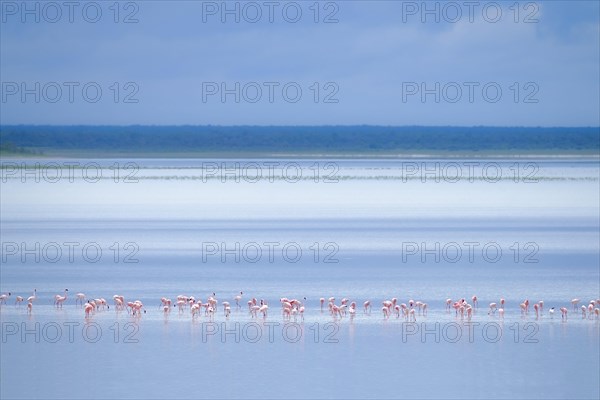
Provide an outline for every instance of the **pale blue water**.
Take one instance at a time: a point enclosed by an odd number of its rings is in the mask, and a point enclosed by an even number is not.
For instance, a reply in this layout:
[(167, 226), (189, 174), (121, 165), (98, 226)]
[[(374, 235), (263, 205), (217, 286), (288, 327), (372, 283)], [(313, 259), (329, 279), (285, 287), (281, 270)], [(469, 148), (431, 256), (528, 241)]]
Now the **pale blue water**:
[[(506, 178), (493, 183), (483, 179), (435, 180), (449, 163), (470, 160), (426, 160), (427, 168), (443, 167), (422, 181), (420, 173), (405, 180), (407, 169), (424, 160), (333, 160), (337, 183), (304, 179), (294, 183), (281, 179), (259, 181), (202, 179), (202, 160), (136, 160), (138, 182), (124, 184), (107, 178), (92, 183), (78, 177), (73, 182), (12, 178), (1, 182), (2, 261), (0, 271), (0, 292), (13, 292), (0, 314), (2, 325), (0, 390), (1, 398), (149, 398), (165, 397), (248, 398), (599, 398), (600, 321), (582, 318), (570, 306), (571, 298), (581, 298), (581, 305), (600, 297), (599, 170), (598, 160), (533, 159), (516, 161), (521, 172), (534, 163), (536, 183), (513, 179), (514, 160), (475, 160), (498, 165)], [(160, 297), (187, 294), (205, 300), (211, 294), (230, 302), (243, 290), (242, 307), (226, 319), (220, 306), (213, 323), (204, 315), (192, 322), (188, 311), (180, 316), (175, 308), (166, 318), (158, 306)], [(78, 292), (112, 301), (113, 293), (144, 301), (147, 312), (138, 318), (106, 309), (87, 320), (72, 298)], [(428, 316), (417, 315), (417, 325), (406, 325), (398, 318), (383, 319), (380, 301), (394, 297), (405, 303), (411, 298), (429, 304)], [(445, 310), (445, 298), (469, 298), (475, 293), (481, 302), (472, 320), (473, 340), (468, 339), (469, 324)], [(319, 297), (355, 300), (360, 307), (356, 317), (337, 320), (320, 310)], [(283, 321), (277, 301), (282, 297), (306, 298), (306, 320)], [(254, 296), (271, 304), (267, 319), (254, 319), (247, 313), (246, 301)], [(543, 316), (521, 316), (518, 305), (524, 299), (545, 301)], [(282, 160), (300, 165), (305, 176), (325, 166), (323, 160)], [(38, 297), (29, 316), (24, 306), (14, 307), (15, 295), (28, 297), (36, 287)], [(486, 304), (506, 298), (506, 317), (487, 316)], [(54, 309), (50, 299), (68, 287), (69, 297), (62, 310)], [(550, 307), (569, 307), (568, 321), (548, 314)], [(220, 337), (223, 321), (233, 330), (239, 322), (240, 332)], [(95, 160), (103, 166), (122, 165), (132, 160)], [(253, 344), (245, 335), (260, 327), (263, 335)], [(363, 314), (361, 303), (369, 298), (374, 304), (371, 314)], [(457, 325), (464, 334), (455, 344), (451, 339)], [(298, 342), (290, 343), (295, 329), (303, 330)], [(222, 254), (222, 246), (234, 250), (237, 242), (241, 251)], [(90, 343), (98, 326), (103, 330), (96, 343)], [(220, 331), (211, 337), (206, 331), (216, 327)], [(86, 245), (92, 250), (84, 256), (80, 251)], [(422, 330), (438, 331), (421, 338)], [(96, 247), (103, 253), (93, 262)], [(494, 342), (496, 329), (501, 329), (502, 335)], [(237, 160), (246, 167), (253, 160)], [(271, 261), (268, 246), (275, 246)], [(55, 340), (58, 325), (63, 335)], [(294, 262), (298, 246), (303, 252)], [(102, 169), (104, 178), (113, 170)], [(287, 244), (291, 253), (280, 252)], [(75, 249), (69, 260), (69, 245)], [(23, 337), (23, 329), (34, 330)]]

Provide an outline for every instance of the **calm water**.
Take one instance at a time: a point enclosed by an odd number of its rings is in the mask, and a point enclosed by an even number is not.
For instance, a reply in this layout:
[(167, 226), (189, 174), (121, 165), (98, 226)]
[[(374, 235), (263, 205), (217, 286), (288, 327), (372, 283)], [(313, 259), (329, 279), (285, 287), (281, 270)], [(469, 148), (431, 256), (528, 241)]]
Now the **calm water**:
[[(24, 174), (11, 168), (22, 160), (4, 160), (0, 210), (2, 242), (0, 291), (13, 293), (0, 312), (2, 327), (0, 388), (2, 398), (160, 397), (341, 398), (599, 398), (600, 321), (583, 318), (571, 308), (570, 299), (580, 297), (582, 305), (600, 297), (600, 171), (597, 159), (461, 160), (415, 160), (276, 160), (278, 166), (263, 160), (205, 160), (81, 160), (70, 170), (66, 160), (38, 160), (41, 168)], [(231, 317), (225, 318), (221, 307), (212, 321), (203, 315), (195, 320), (174, 308), (166, 317), (158, 307), (160, 297), (184, 294), (205, 300), (211, 294), (234, 305)], [(123, 293), (127, 300), (142, 299), (147, 312), (138, 319), (111, 307), (87, 320), (72, 298), (79, 291), (94, 299)], [(417, 315), (417, 324), (382, 317), (381, 300), (392, 298), (427, 302), (428, 316)], [(320, 310), (319, 297), (349, 298), (360, 305), (357, 315), (336, 320)], [(470, 324), (445, 309), (445, 299), (469, 298), (475, 293), (481, 302)], [(277, 300), (281, 297), (306, 298), (305, 319), (283, 320)], [(253, 296), (270, 304), (268, 318), (251, 318), (244, 303)], [(544, 300), (544, 314), (521, 316), (518, 303)], [(487, 304), (506, 298), (506, 317), (487, 316)], [(25, 305), (15, 307), (15, 295), (29, 297), (35, 287), (38, 297), (29, 316)], [(52, 297), (68, 287), (69, 297), (61, 311), (52, 307)], [(569, 307), (568, 321), (548, 313), (549, 308)], [(367, 298), (375, 304), (370, 314), (363, 313), (361, 305)], [(233, 297), (243, 290), (242, 306), (237, 310)]]

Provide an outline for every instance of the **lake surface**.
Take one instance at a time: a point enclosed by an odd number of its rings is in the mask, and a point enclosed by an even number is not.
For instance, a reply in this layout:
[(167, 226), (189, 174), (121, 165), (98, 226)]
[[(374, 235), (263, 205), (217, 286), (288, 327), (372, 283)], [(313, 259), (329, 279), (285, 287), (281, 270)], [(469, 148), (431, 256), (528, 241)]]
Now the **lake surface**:
[[(284, 160), (31, 160), (2, 160), (0, 226), (2, 238), (0, 293), (12, 292), (0, 311), (2, 326), (0, 388), (1, 398), (159, 398), (308, 398), (599, 398), (600, 321), (573, 310), (570, 299), (581, 298), (580, 306), (600, 297), (600, 165), (595, 158), (533, 158), (529, 159)], [(174, 308), (166, 315), (159, 307), (159, 298), (190, 294), (204, 301), (214, 293), (218, 300), (232, 303), (232, 314), (226, 319), (221, 305), (213, 319), (202, 314), (197, 319)], [(382, 315), (381, 301), (393, 298), (404, 304), (411, 299), (428, 303), (427, 315), (416, 314), (416, 323)], [(320, 297), (356, 300), (359, 309), (354, 317), (334, 318), (319, 306)], [(90, 298), (106, 298), (111, 307), (86, 319), (73, 298), (80, 291)], [(445, 299), (470, 299), (477, 294), (479, 305), (470, 321), (446, 310)], [(143, 301), (147, 312), (138, 317), (113, 310), (112, 295)], [(304, 318), (283, 319), (279, 298), (301, 298), (306, 307)], [(246, 303), (251, 297), (269, 303), (268, 317), (251, 318)], [(542, 315), (521, 315), (519, 303), (545, 301)], [(25, 304), (15, 307), (15, 296), (29, 297), (35, 287), (38, 296), (29, 315)], [(505, 316), (488, 315), (488, 304), (506, 298)], [(68, 288), (70, 292), (62, 310), (52, 306), (53, 298)], [(567, 321), (549, 309), (569, 308)], [(365, 299), (374, 303), (370, 313), (362, 312)], [(242, 290), (244, 294), (239, 309), (233, 298)]]

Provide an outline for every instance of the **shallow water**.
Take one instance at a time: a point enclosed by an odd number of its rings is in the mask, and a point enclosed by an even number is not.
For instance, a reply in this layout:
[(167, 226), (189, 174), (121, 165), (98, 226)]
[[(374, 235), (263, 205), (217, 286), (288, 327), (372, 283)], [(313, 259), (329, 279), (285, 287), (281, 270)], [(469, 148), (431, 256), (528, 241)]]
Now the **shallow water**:
[[(505, 179), (494, 180), (480, 170), (478, 180), (464, 174), (457, 182), (445, 175), (456, 161), (465, 173), (465, 160), (416, 160), (418, 171), (411, 170), (414, 160), (333, 160), (336, 181), (305, 179), (292, 182), (282, 168), (280, 179), (249, 181), (240, 167), (230, 175), (202, 178), (218, 161), (176, 160), (136, 160), (137, 182), (115, 182), (111, 165), (125, 166), (128, 160), (97, 160), (104, 178), (93, 182), (81, 176), (54, 182), (47, 176), (6, 177), (2, 182), (0, 291), (13, 293), (0, 312), (2, 325), (1, 398), (161, 397), (254, 398), (399, 398), (599, 398), (599, 320), (583, 318), (569, 303), (576, 296), (584, 304), (600, 297), (599, 168), (597, 160), (530, 159), (514, 160), (476, 160), (499, 166)], [(173, 308), (166, 317), (159, 307), (159, 297), (186, 294), (205, 300), (211, 294), (234, 305), (228, 320), (220, 307), (213, 320), (203, 315), (195, 319)], [(72, 298), (77, 292), (111, 301), (113, 293), (144, 301), (146, 313), (137, 318), (110, 308), (87, 318)], [(405, 304), (411, 299), (428, 303), (428, 313), (411, 325), (394, 315), (384, 320), (380, 301), (396, 297)], [(335, 319), (320, 309), (319, 298), (332, 296), (358, 302), (357, 316)], [(445, 308), (445, 299), (471, 298), (475, 293), (480, 301), (470, 324)], [(306, 316), (284, 320), (277, 303), (281, 297), (305, 299)], [(282, 160), (285, 165), (299, 164), (303, 176), (325, 171), (325, 162), (310, 160)], [(267, 317), (251, 318), (245, 301), (253, 297), (267, 301), (271, 308)], [(537, 320), (533, 309), (523, 317), (518, 306), (527, 297), (531, 302), (544, 301), (544, 311)], [(14, 306), (15, 295), (28, 297), (36, 287), (38, 297), (29, 316), (25, 305)], [(487, 304), (506, 298), (505, 317), (487, 315)], [(68, 287), (70, 296), (61, 310), (52, 307), (52, 297)], [(536, 181), (526, 182), (509, 175), (516, 170), (535, 174)], [(547, 310), (564, 306), (570, 309), (567, 321)], [(236, 308), (233, 297), (243, 290), (242, 307)], [(373, 310), (365, 315), (361, 303), (372, 300)], [(251, 160), (228, 161), (250, 167)]]

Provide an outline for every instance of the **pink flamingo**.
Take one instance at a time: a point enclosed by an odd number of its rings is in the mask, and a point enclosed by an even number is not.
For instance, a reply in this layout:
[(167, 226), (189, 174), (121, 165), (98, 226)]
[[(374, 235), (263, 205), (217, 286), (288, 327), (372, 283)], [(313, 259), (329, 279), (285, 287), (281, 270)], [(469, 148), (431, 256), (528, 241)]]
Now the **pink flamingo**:
[(240, 294), (235, 296), (234, 300), (235, 300), (237, 308), (241, 308), (241, 306), (239, 302), (241, 301), (243, 294), (242, 290), (241, 292), (240, 290)]
[(538, 302), (539, 306), (540, 314), (544, 315), (543, 314), (543, 310), (544, 302), (545, 301), (541, 300)]
[(16, 300), (15, 305), (19, 305), (20, 306), (24, 299), (22, 296), (16, 296)]
[(502, 309), (499, 309), (499, 316), (500, 318), (504, 318), (504, 308), (500, 308)]
[(502, 297), (500, 300), (500, 308), (503, 309), (504, 309), (505, 301), (504, 297), (503, 299)]
[(354, 317), (356, 312), (356, 309), (353, 307), (350, 307), (348, 311), (351, 321)]
[(55, 295), (55, 306), (58, 307), (62, 308), (63, 303), (66, 301), (68, 292), (68, 289), (65, 289), (64, 294), (64, 296), (59, 295)]
[(338, 316), (341, 318), (340, 307), (332, 303), (330, 303), (331, 307), (330, 306), (331, 312), (331, 313), (334, 318)]
[(392, 306), (393, 305), (391, 301), (390, 300), (386, 300), (382, 302), (382, 305), (388, 309), (388, 315), (391, 312)]
[(325, 299), (321, 297), (320, 299), (320, 303), (321, 311), (323, 311), (323, 307), (325, 302)]
[(383, 312), (384, 319), (387, 319), (389, 316), (389, 310), (387, 306), (386, 308), (385, 304), (382, 308), (382, 312)]
[(416, 322), (415, 310), (414, 309), (410, 309), (408, 319), (411, 322)]
[(87, 304), (86, 302), (84, 309), (85, 313), (85, 317), (88, 318), (90, 317), (90, 315), (94, 309), (94, 307), (89, 301)]
[(478, 302), (477, 296), (475, 295), (472, 296), (473, 306), (476, 307), (477, 307), (478, 303), (477, 300)]
[(29, 302), (33, 303), (37, 298), (37, 291), (38, 290), (34, 289), (32, 296), (31, 296), (27, 298), (27, 302)]
[(83, 308), (83, 305), (85, 301), (85, 297), (86, 297), (84, 293), (78, 293), (77, 292), (75, 301), (76, 305), (80, 304)]
[(575, 298), (571, 300), (571, 304), (572, 304), (574, 310), (575, 310), (577, 306), (580, 301), (580, 299)]
[(401, 309), (400, 305), (396, 305), (394, 308), (394, 309), (396, 313), (396, 317), (399, 318), (401, 310)]
[(27, 310), (28, 314), (31, 314), (32, 312), (32, 308), (33, 304), (32, 302), (28, 302), (27, 306)]
[(489, 308), (488, 315), (494, 315), (497, 309), (497, 304), (493, 302), (489, 304)]
[(567, 319), (567, 315), (568, 311), (566, 307), (561, 307), (560, 310), (562, 315), (562, 319), (565, 320)]
[(268, 309), (268, 305), (264, 304), (259, 308), (258, 312), (262, 313), (263, 314), (263, 318), (266, 318)]
[(407, 305), (404, 303), (403, 303), (399, 305), (401, 307), (404, 318), (407, 319), (409, 314)]
[(230, 308), (230, 303), (226, 301), (224, 301), (223, 303), (222, 301), (223, 310), (224, 308), (224, 313), (225, 313), (227, 308)]
[(587, 306), (586, 308), (583, 304), (581, 307), (582, 315), (582, 319), (585, 319), (586, 318)]
[(190, 309), (192, 317), (193, 320), (194, 318), (199, 311), (201, 306), (200, 305), (196, 303), (197, 304), (192, 305), (191, 309)]
[(536, 316), (536, 319), (540, 318), (539, 317), (539, 307), (538, 303), (535, 303), (533, 307), (534, 307), (535, 312)]
[(453, 299), (449, 298), (447, 299), (446, 300), (446, 310), (449, 311), (450, 311), (450, 310), (452, 306), (452, 300)]
[(252, 305), (250, 309), (250, 313), (253, 318), (257, 317), (257, 313), (260, 308), (260, 306), (256, 305)]
[(4, 294), (0, 295), (0, 305), (5, 304), (6, 304), (6, 300), (11, 296), (11, 293), (9, 292), (6, 294)]
[(124, 306), (124, 302), (119, 298), (115, 298), (114, 301), (115, 305), (115, 309), (117, 312), (123, 309)]
[(466, 309), (467, 315), (467, 319), (470, 321), (472, 317), (472, 315), (473, 309), (471, 305), (467, 305)]
[[(305, 308), (304, 306), (300, 306), (298, 310), (298, 312), (301, 317), (302, 321), (304, 321), (304, 316)], [(352, 312), (355, 309), (351, 309), (351, 314)]]
[(427, 303), (423, 303), (422, 306), (422, 314), (423, 316), (427, 315), (427, 310), (428, 306)]
[(364, 313), (367, 313), (367, 309), (370, 314), (371, 309), (371, 302), (372, 301), (368, 300), (366, 301), (365, 301), (363, 305), (364, 307)]
[(522, 316), (523, 314), (524, 316), (527, 312), (527, 305), (525, 303), (521, 303), (520, 306)]

